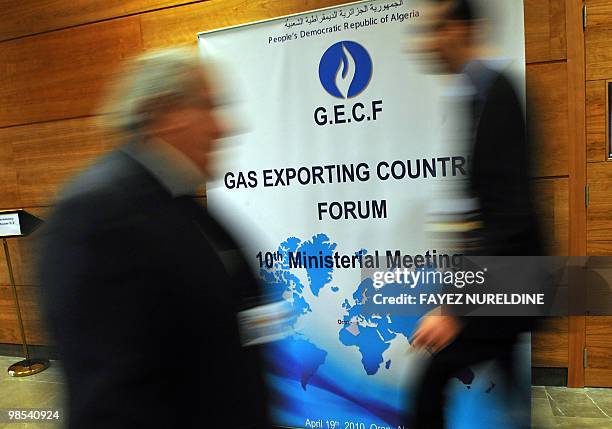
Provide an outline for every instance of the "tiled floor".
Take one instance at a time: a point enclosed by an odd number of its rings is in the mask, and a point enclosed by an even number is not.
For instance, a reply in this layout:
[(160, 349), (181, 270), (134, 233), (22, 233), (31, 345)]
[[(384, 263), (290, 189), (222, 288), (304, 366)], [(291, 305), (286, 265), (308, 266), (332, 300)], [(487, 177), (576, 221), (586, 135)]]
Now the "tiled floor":
[[(50, 368), (43, 372), (29, 377), (18, 378), (10, 377), (7, 372), (7, 368), (12, 364), (18, 362), (18, 358), (0, 356), (0, 410), (14, 407), (21, 408), (34, 408), (57, 409), (62, 408), (63, 398), (63, 382), (62, 371), (58, 362), (53, 362)], [(51, 423), (0, 423), (0, 429), (59, 429), (63, 425)]]
[[(579, 389), (572, 389), (556, 387), (532, 387), (532, 428), (541, 429), (612, 429), (612, 389), (597, 389), (593, 388)], [(14, 378), (7, 376), (6, 367), (20, 359), (0, 356), (0, 410), (12, 407), (31, 408), (61, 408), (63, 400), (63, 387), (61, 367), (58, 362), (52, 362), (51, 368), (34, 376), (22, 378)], [(0, 429), (61, 429), (61, 424), (38, 423), (12, 424), (0, 423)]]
[(555, 428), (564, 429), (612, 429), (612, 389), (599, 389), (595, 388), (573, 389), (558, 387), (532, 387), (532, 428), (543, 429)]

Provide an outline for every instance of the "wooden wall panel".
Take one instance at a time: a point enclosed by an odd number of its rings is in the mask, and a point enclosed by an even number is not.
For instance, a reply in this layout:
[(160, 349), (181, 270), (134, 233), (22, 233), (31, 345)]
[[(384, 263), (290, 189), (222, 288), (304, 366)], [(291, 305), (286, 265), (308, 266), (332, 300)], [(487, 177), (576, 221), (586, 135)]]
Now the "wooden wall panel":
[(9, 141), (4, 141), (0, 136), (0, 208), (13, 208), (21, 206), (21, 201), (19, 196), (19, 192), (17, 184), (17, 175), (14, 163), (13, 148)]
[(545, 179), (537, 180), (534, 187), (536, 198), (536, 203), (540, 221), (546, 241), (548, 254), (557, 255), (568, 255), (569, 249), (568, 245), (569, 241), (569, 213), (568, 200), (569, 196), (568, 179), (564, 178), (557, 178), (555, 179)]
[(0, 129), (0, 141), (11, 142), (13, 146), (14, 162), (22, 205), (29, 207), (50, 205), (54, 202), (62, 185), (92, 161), (118, 144), (120, 140), (104, 126), (104, 117), (90, 117)]
[(588, 80), (608, 79), (612, 78), (612, 4), (609, 0), (586, 0), (588, 8), (588, 26), (585, 35), (586, 72)]
[(189, 0), (76, 0), (71, 1), (59, 0), (21, 0), (16, 8), (14, 0), (0, 0), (0, 9), (4, 13), (0, 15), (0, 41), (4, 40), (77, 25), (94, 22), (106, 19), (124, 16), (166, 7), (189, 3)]
[(609, 388), (612, 384), (612, 371), (605, 369), (601, 369), (594, 368), (590, 369), (585, 369), (585, 386), (594, 387), (604, 387)]
[(587, 131), (586, 140), (587, 162), (602, 162), (608, 159), (607, 142), (606, 117), (607, 107), (607, 83), (603, 80), (587, 82), (586, 89), (586, 123)]
[[(568, 104), (571, 108), (568, 117), (568, 137), (570, 142), (569, 171), (570, 240), (569, 246), (571, 255), (587, 255), (587, 210), (585, 206), (585, 186), (587, 182), (586, 139), (586, 84), (585, 35), (583, 24), (583, 3), (575, 0), (566, 0), (567, 61), (568, 79)], [(569, 347), (568, 387), (584, 387), (583, 353), (585, 326), (583, 316), (569, 318)]]
[(525, 14), (525, 38), (526, 42), (525, 51), (527, 63), (542, 62), (560, 60), (566, 59), (566, 51), (565, 0), (524, 0)]
[(532, 366), (537, 367), (568, 367), (568, 339), (569, 327), (567, 318), (550, 318), (543, 324), (542, 328), (532, 334)]
[(610, 19), (612, 16), (612, 8), (609, 0), (585, 0), (588, 7), (588, 30), (604, 30), (610, 26)]
[(612, 316), (586, 317), (586, 346), (588, 353), (588, 366), (585, 371), (585, 384), (588, 386), (599, 387), (597, 386), (608, 387), (612, 385)]
[(126, 57), (135, 54), (141, 50), (139, 17), (130, 17), (101, 23), (0, 43), (0, 82), (0, 127), (83, 116), (92, 114), (99, 108), (98, 104), (108, 78), (117, 64)]
[(309, 0), (293, 1), (261, 0), (212, 0), (207, 2), (184, 6), (145, 14), (141, 16), (143, 41), (145, 49), (159, 48), (179, 44), (191, 43), (195, 44), (197, 39), (197, 33), (204, 31), (301, 12), (350, 2), (352, 0)]
[(587, 326), (586, 345), (589, 350), (589, 354), (588, 364), (589, 368), (605, 368), (612, 369), (612, 344), (609, 342), (612, 337), (612, 316), (589, 316), (586, 320)]
[[(35, 269), (32, 248), (33, 242), (31, 238), (19, 237), (21, 238), (8, 238), (7, 242), (9, 250), (15, 282), (18, 285), (26, 285), (30, 286), (35, 285), (34, 276), (35, 278)], [(0, 243), (1, 248), (0, 251), (0, 286), (6, 286), (10, 285), (10, 279), (3, 247)]]
[[(547, 253), (555, 255), (567, 255), (569, 251), (569, 191), (567, 178), (557, 178), (553, 179), (540, 179), (535, 182), (535, 193), (537, 197), (536, 202), (540, 219), (547, 245)], [(547, 320), (543, 327), (532, 334), (532, 367), (567, 367), (569, 360), (568, 346), (569, 342), (569, 324), (567, 318), (552, 318)]]
[(603, 241), (591, 240), (587, 242), (588, 248), (587, 250), (589, 256), (612, 256), (612, 241)]
[(601, 249), (604, 241), (612, 244), (612, 193), (609, 186), (612, 181), (612, 164), (605, 162), (600, 163), (589, 163), (587, 167), (588, 171), (588, 180), (590, 192), (590, 201), (587, 213), (587, 238), (589, 254), (593, 254), (593, 250), (597, 248)]
[[(28, 344), (39, 345), (49, 345), (48, 337), (43, 328), (41, 321), (41, 316), (38, 303), (38, 297), (39, 289), (36, 287), (17, 287), (17, 291)], [(21, 344), (17, 314), (15, 307), (12, 289), (7, 286), (0, 286), (0, 343)]]
[(557, 62), (558, 63), (531, 64), (527, 66), (527, 85), (530, 96), (530, 119), (535, 129), (537, 138), (535, 147), (536, 169), (536, 176), (540, 177), (551, 176), (568, 176), (568, 104), (567, 81), (567, 67), (565, 62)]

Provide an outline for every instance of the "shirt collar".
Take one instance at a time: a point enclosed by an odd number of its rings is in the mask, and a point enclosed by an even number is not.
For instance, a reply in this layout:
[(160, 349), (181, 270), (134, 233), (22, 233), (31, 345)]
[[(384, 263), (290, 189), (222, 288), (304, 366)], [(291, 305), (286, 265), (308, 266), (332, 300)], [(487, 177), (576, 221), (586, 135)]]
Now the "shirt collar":
[(123, 152), (139, 163), (153, 175), (170, 193), (174, 197), (194, 195), (197, 194), (198, 188), (205, 184), (205, 176), (197, 166), (182, 152), (160, 139), (156, 139), (147, 141), (141, 140), (135, 141), (128, 144), (122, 148)]
[(491, 83), (495, 76), (495, 74), (485, 61), (481, 59), (472, 59), (463, 66), (461, 73), (468, 78), (470, 82), (473, 86), (479, 98), (483, 98), (488, 91)]

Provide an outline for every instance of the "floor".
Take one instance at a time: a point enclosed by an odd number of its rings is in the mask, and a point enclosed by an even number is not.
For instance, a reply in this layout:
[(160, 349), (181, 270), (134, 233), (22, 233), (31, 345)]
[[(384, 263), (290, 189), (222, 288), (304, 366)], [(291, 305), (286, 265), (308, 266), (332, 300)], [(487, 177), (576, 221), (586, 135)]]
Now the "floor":
[(574, 389), (559, 387), (532, 387), (532, 428), (543, 429), (555, 428), (564, 429), (612, 429), (612, 389), (600, 389), (596, 388)]
[[(557, 387), (538, 387), (532, 387), (532, 428), (539, 429), (612, 429), (612, 389), (598, 389), (594, 388), (572, 389)], [(34, 376), (22, 378), (13, 378), (8, 376), (6, 368), (19, 359), (0, 356), (0, 410), (13, 407), (32, 408), (61, 409), (63, 401), (63, 386), (62, 371), (58, 362), (53, 362), (51, 368)], [(12, 423), (8, 424), (0, 420), (0, 429), (62, 429), (62, 424), (44, 423)]]
[[(53, 361), (51, 367), (41, 373), (28, 377), (18, 378), (10, 377), (7, 372), (7, 368), (21, 359), (17, 358), (0, 356), (0, 410), (10, 409), (15, 407), (28, 408), (61, 409), (63, 401), (63, 379), (61, 367)], [(63, 425), (54, 423), (5, 423), (4, 416), (0, 416), (0, 429), (60, 429)]]

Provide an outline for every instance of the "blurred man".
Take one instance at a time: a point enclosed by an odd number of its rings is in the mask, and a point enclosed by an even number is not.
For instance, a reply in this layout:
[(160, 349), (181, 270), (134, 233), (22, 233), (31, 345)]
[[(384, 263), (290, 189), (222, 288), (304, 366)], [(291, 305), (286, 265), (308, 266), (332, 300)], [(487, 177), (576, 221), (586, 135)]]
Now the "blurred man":
[(130, 142), (98, 161), (71, 184), (47, 223), (40, 268), (46, 313), (59, 349), (67, 379), (69, 429), (260, 427), (266, 426), (265, 395), (256, 350), (241, 347), (236, 315), (247, 298), (257, 296), (257, 288), (242, 257), (223, 258), (236, 245), (223, 230), (191, 197), (212, 171), (212, 154), (217, 140), (225, 134), (224, 125), (215, 112), (215, 90), (197, 53), (184, 50), (170, 50), (143, 56), (133, 63), (122, 81), (110, 111), (116, 112), (117, 127)]
[[(477, 237), (478, 246), (471, 254), (491, 256), (503, 256), (542, 255), (536, 219), (533, 208), (529, 180), (529, 159), (528, 140), (522, 106), (515, 90), (509, 80), (504, 74), (489, 67), (479, 56), (478, 36), (480, 23), (475, 10), (468, 0), (430, 1), (430, 19), (421, 47), (435, 65), (436, 72), (462, 74), (471, 89), (466, 107), (469, 111), (469, 137), (471, 164), (469, 174), (468, 194), (478, 201), (480, 229), (470, 232), (470, 241)], [(432, 354), (416, 393), (414, 429), (435, 429), (445, 427), (445, 389), (450, 379), (468, 367), (489, 360), (496, 360), (506, 376), (512, 377), (514, 364), (513, 350), (519, 334), (531, 328), (533, 320), (526, 318), (499, 318), (454, 317), (442, 309), (423, 318), (413, 337), (413, 346), (429, 350)]]

